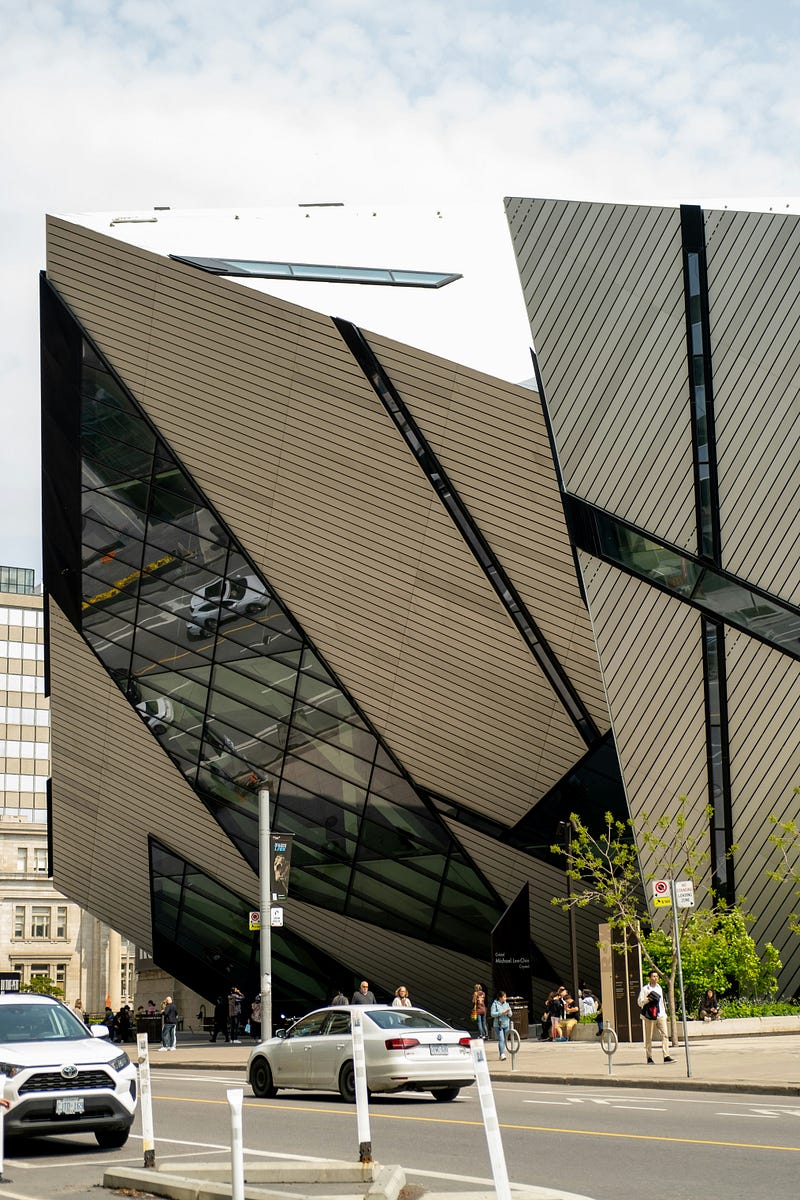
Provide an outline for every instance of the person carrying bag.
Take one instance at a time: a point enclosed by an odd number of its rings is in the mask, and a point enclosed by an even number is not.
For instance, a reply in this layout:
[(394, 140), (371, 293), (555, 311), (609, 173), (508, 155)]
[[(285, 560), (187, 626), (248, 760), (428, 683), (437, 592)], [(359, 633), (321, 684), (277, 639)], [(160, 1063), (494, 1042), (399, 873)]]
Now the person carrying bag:
[(512, 1010), (507, 1000), (505, 991), (500, 991), (491, 1006), (490, 1014), (492, 1018), (494, 1031), (498, 1041), (499, 1057), (501, 1061), (506, 1059), (506, 1034), (510, 1027)]

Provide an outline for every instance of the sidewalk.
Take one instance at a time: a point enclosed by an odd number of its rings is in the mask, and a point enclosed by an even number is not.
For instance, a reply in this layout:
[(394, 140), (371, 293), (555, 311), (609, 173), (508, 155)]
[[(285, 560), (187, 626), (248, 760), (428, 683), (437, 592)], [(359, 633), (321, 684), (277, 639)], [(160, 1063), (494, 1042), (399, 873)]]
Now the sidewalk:
[[(607, 1059), (598, 1042), (558, 1043), (523, 1041), (515, 1060), (498, 1061), (496, 1043), (485, 1043), (492, 1080), (504, 1083), (564, 1083), (582, 1086), (658, 1086), (667, 1088), (800, 1096), (800, 1033), (743, 1037), (691, 1038), (689, 1049), (691, 1077), (687, 1077), (686, 1055), (682, 1044), (671, 1049), (672, 1064), (663, 1064), (659, 1052), (654, 1065), (646, 1065), (643, 1044), (620, 1043), (609, 1072)], [(244, 1076), (248, 1056), (253, 1044), (249, 1039), (240, 1045), (213, 1043), (199, 1034), (179, 1034), (177, 1051), (161, 1054), (156, 1045), (150, 1046), (150, 1059), (153, 1069), (214, 1070)], [(125, 1047), (133, 1060), (136, 1056), (136, 1046)]]

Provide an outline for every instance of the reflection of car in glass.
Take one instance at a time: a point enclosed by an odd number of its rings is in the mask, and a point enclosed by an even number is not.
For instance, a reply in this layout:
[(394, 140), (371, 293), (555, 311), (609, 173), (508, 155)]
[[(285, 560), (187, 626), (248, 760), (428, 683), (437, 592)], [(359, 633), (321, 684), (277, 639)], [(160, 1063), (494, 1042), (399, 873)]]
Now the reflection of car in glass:
[(272, 1098), (279, 1088), (337, 1090), (345, 1101), (352, 1102), (355, 1097), (351, 1019), (354, 1011), (362, 1015), (368, 1089), (372, 1092), (430, 1091), (437, 1101), (452, 1101), (462, 1088), (475, 1082), (468, 1031), (454, 1029), (437, 1017), (421, 1009), (380, 1006), (336, 1006), (315, 1011), (251, 1050), (246, 1073), (255, 1096)]
[(149, 728), (155, 735), (160, 736), (166, 732), (174, 717), (174, 711), (172, 702), (166, 696), (139, 702), (135, 708), (144, 718)]
[(216, 579), (192, 597), (190, 602), (191, 616), (187, 623), (187, 635), (192, 638), (200, 638), (213, 630), (216, 625), (244, 614), (254, 614), (266, 609), (269, 599), (260, 581), (254, 576), (233, 576)]
[(3, 1095), (10, 1105), (3, 1118), (5, 1135), (22, 1137), (68, 1133), (93, 1133), (100, 1146), (108, 1150), (125, 1144), (136, 1109), (137, 1073), (127, 1054), (107, 1039), (107, 1026), (93, 1026), (93, 1033), (65, 1005), (47, 995), (0, 994), (0, 1070), (5, 1076)]

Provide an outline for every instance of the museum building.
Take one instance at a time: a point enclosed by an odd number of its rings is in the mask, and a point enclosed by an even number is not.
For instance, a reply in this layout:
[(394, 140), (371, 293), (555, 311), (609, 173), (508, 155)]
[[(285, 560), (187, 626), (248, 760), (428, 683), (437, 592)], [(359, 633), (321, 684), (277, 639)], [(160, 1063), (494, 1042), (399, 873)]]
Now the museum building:
[[(800, 953), (785, 926), (792, 896), (771, 878), (770, 816), (795, 816), (800, 740), (794, 708), (800, 668), (800, 576), (798, 572), (798, 217), (792, 214), (516, 199), (467, 213), (313, 205), (255, 213), (50, 217), (42, 300), (44, 571), (52, 741), (51, 812), (55, 882), (64, 893), (153, 954), (152, 959), (209, 1000), (233, 983), (257, 991), (259, 942), (247, 919), (258, 902), (258, 790), (270, 787), (272, 828), (294, 835), (290, 896), (272, 946), (276, 1003), (295, 1013), (366, 977), (381, 997), (405, 983), (416, 1003), (458, 1017), (477, 978), (492, 985), (491, 931), (526, 888), (534, 997), (571, 973), (569, 922), (551, 899), (565, 894), (564, 857), (554, 851), (570, 814), (656, 820), (688, 797), (691, 830), (710, 851), (709, 882), (724, 900), (746, 897), (757, 942), (774, 941), (783, 956), (782, 989), (797, 989)], [(574, 937), (581, 976), (597, 984), (597, 912), (579, 910)], [(644, 876), (659, 868), (642, 853)]]

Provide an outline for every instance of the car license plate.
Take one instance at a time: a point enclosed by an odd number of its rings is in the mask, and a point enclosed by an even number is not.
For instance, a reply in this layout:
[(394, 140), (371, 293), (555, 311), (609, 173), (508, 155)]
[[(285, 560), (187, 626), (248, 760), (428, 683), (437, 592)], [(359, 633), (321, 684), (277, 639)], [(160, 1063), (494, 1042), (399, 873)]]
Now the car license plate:
[(57, 1099), (55, 1103), (55, 1115), (79, 1115), (84, 1113), (84, 1099), (82, 1098), (73, 1098)]
[(444, 1056), (448, 1056), (448, 1047), (443, 1045), (432, 1045), (429, 1047), (431, 1055)]

